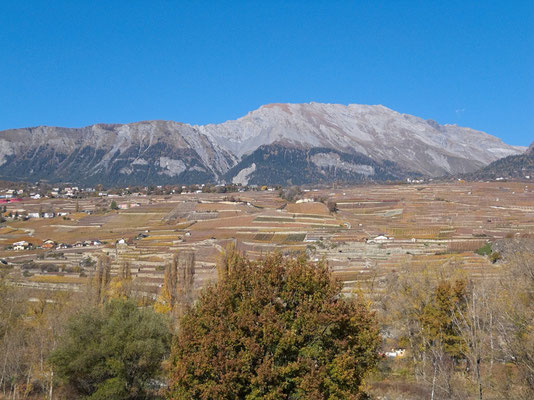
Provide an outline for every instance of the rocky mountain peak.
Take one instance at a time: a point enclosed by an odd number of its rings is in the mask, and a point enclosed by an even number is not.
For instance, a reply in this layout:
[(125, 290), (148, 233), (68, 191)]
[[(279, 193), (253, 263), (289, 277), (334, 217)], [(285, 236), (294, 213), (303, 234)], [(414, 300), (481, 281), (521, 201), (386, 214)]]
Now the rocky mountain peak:
[[(218, 124), (195, 126), (172, 121), (144, 121), (128, 124), (97, 124), (82, 128), (41, 127), (0, 131), (0, 175), (5, 179), (24, 179), (73, 180), (117, 184), (182, 182), (188, 183), (218, 182), (231, 180), (240, 173), (240, 180), (270, 183), (285, 183), (292, 178), (280, 172), (291, 162), (309, 172), (303, 173), (304, 181), (397, 179), (410, 173), (429, 176), (471, 172), (500, 158), (524, 152), (524, 148), (507, 145), (497, 138), (482, 132), (453, 125), (441, 125), (435, 121), (397, 112), (381, 105), (306, 103), (275, 103), (265, 105), (237, 119)], [(270, 163), (260, 162), (269, 159)]]

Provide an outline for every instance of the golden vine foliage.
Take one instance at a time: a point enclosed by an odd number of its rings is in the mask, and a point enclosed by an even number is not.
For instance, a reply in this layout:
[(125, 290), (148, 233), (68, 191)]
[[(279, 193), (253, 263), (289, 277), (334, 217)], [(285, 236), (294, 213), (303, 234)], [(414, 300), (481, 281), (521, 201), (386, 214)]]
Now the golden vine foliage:
[(131, 294), (132, 286), (132, 278), (130, 266), (129, 262), (125, 262), (120, 266), (119, 273), (116, 277), (112, 278), (108, 286), (107, 290), (109, 299), (126, 299), (130, 298)]

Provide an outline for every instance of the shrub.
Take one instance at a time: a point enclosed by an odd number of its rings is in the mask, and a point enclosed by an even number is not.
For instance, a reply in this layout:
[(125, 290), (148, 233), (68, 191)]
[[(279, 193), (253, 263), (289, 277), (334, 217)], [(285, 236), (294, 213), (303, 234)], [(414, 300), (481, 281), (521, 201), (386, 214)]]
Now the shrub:
[(26, 261), (28, 262), (24, 262), (21, 266), (21, 269), (24, 270), (34, 269), (38, 268), (38, 265), (33, 261)]
[(336, 202), (332, 200), (328, 200), (328, 202), (326, 204), (329, 211), (333, 213), (338, 211), (337, 204)]
[(58, 349), (52, 353), (50, 360), (60, 379), (67, 384), (77, 394), (88, 399), (145, 399), (154, 398), (153, 382), (160, 376), (161, 363), (168, 351), (170, 336), (168, 327), (162, 316), (157, 314), (151, 309), (140, 309), (131, 301), (115, 300), (102, 307), (94, 307), (73, 317), (69, 322), (65, 333), (60, 339)]
[(285, 188), (280, 191), (280, 197), (289, 202), (291, 202), (295, 201), (301, 196), (302, 192), (299, 187), (288, 187), (290, 188)]
[(489, 256), (492, 252), (492, 246), (489, 242), (475, 251), (477, 254), (482, 255)]
[(496, 263), (498, 261), (502, 259), (502, 256), (500, 252), (492, 252), (489, 258), (492, 263)]

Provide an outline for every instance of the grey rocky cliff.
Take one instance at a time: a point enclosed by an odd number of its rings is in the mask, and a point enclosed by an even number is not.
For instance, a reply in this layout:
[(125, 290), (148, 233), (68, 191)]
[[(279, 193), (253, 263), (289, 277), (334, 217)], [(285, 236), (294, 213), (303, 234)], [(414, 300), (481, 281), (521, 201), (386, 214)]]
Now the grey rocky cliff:
[[(284, 163), (296, 160), (309, 173), (302, 182), (341, 180), (346, 181), (375, 180), (402, 178), (410, 173), (431, 176), (472, 172), (502, 157), (522, 153), (525, 148), (511, 146), (486, 133), (453, 125), (440, 125), (433, 121), (399, 113), (382, 106), (309, 103), (305, 104), (272, 104), (263, 106), (239, 119), (218, 124), (195, 126), (169, 121), (147, 121), (128, 124), (97, 124), (82, 128), (38, 127), (0, 131), (0, 177), (11, 180), (44, 180), (113, 185), (222, 182), (236, 180), (240, 182), (288, 183), (287, 175), (275, 170), (288, 167)], [(273, 163), (262, 162), (269, 154)], [(286, 157), (280, 157), (277, 152), (285, 150)]]

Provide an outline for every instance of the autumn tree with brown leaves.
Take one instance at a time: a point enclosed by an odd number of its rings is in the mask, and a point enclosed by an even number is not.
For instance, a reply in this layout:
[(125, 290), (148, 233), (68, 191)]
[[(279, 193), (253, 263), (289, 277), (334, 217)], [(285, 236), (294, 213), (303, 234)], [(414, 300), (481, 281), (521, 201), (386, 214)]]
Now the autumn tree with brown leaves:
[(341, 284), (333, 279), (326, 263), (312, 263), (303, 258), (285, 258), (280, 255), (273, 255), (259, 261), (251, 261), (234, 254), (225, 258), (232, 260), (231, 273), (227, 273), (218, 283), (203, 290), (198, 301), (180, 320), (180, 328), (174, 343), (169, 364), (169, 387), (166, 398), (173, 399), (327, 399), (362, 399), (362, 384), (366, 374), (377, 364), (380, 338), (374, 315), (361, 300), (345, 298), (341, 293)]

